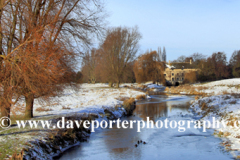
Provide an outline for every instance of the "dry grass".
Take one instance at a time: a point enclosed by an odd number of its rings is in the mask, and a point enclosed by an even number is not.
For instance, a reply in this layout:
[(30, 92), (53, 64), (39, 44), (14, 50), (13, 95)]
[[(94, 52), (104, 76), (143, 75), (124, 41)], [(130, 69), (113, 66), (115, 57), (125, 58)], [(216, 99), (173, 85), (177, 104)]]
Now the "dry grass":
[(223, 91), (222, 92), (223, 95), (230, 94), (230, 92), (229, 92), (225, 90)]
[(130, 98), (128, 99), (123, 102), (123, 106), (126, 111), (126, 115), (132, 115), (132, 113), (136, 106), (135, 105), (135, 99), (134, 98)]
[(219, 136), (217, 137), (222, 137), (224, 133), (220, 131), (219, 131), (217, 135)]
[(124, 101), (128, 99), (128, 97), (117, 97), (119, 98), (115, 98), (120, 101)]
[(139, 84), (136, 86), (142, 89), (147, 88), (147, 86), (145, 85)]
[(142, 94), (143, 95), (137, 95), (136, 98), (138, 100), (146, 99), (146, 95)]
[(237, 100), (232, 100), (234, 101), (230, 101), (229, 104), (236, 104), (237, 102)]
[(62, 106), (62, 109), (68, 110), (72, 108), (68, 107)]
[[(231, 114), (230, 117), (226, 120), (228, 121), (227, 126), (231, 126), (234, 127), (234, 123), (236, 125), (239, 126), (238, 119), (237, 117), (233, 117)], [(236, 122), (236, 124), (235, 123)]]
[(240, 139), (240, 135), (236, 136), (234, 137)]
[(201, 105), (201, 110), (204, 110), (208, 107), (206, 103), (204, 101)]
[(223, 136), (226, 137), (232, 135), (228, 132), (224, 132)]
[(15, 105), (14, 107), (15, 108), (11, 110), (11, 112), (13, 115), (17, 115), (18, 112), (23, 113), (24, 113), (25, 109), (25, 104), (17, 104), (19, 105)]
[(231, 99), (231, 96), (229, 95), (227, 96), (226, 96), (222, 99), (226, 100)]
[(209, 89), (209, 87), (203, 86), (197, 86), (199, 87), (194, 87), (199, 90), (200, 90), (200, 91)]
[(37, 112), (41, 112), (52, 111), (52, 109), (48, 108), (40, 107), (36, 109)]
[(183, 92), (184, 93), (190, 95), (200, 95), (204, 97), (205, 97), (212, 94), (213, 96), (214, 94), (215, 93), (208, 94), (204, 92), (206, 90), (211, 88), (212, 87), (204, 86), (192, 85), (188, 84), (184, 84), (184, 85), (177, 86), (167, 87), (166, 86), (165, 91), (171, 93), (175, 94), (179, 94)]
[(132, 104), (136, 101), (135, 100), (134, 98), (131, 98), (124, 100), (123, 105), (125, 106), (129, 106), (134, 105)]
[(167, 92), (173, 93), (176, 94), (180, 94), (181, 92), (185, 92), (186, 94), (195, 95), (201, 95), (205, 94), (205, 93), (197, 91), (196, 89), (201, 88), (201, 89), (204, 87), (197, 87), (187, 84), (185, 85), (184, 85), (168, 88), (170, 87), (166, 87), (165, 90)]

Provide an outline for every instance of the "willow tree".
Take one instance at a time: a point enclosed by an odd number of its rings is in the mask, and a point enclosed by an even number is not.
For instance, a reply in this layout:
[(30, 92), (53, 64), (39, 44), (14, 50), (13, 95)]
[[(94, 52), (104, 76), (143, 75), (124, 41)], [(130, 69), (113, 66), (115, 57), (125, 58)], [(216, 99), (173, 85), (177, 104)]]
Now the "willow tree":
[(106, 38), (102, 44), (100, 48), (101, 52), (102, 63), (103, 67), (102, 71), (105, 76), (109, 81), (111, 83), (113, 82), (117, 84), (116, 87), (119, 87), (120, 82), (122, 81), (128, 64), (130, 62), (134, 59), (139, 47), (139, 41), (141, 38), (141, 36), (139, 32), (137, 27), (132, 28), (122, 27), (115, 27), (117, 28), (112, 28), (107, 31)]
[[(91, 45), (91, 35), (100, 35), (102, 28), (103, 9), (101, 1), (96, 0), (11, 0), (5, 3), (1, 1), (2, 10), (1, 15), (1, 44), (2, 48), (1, 57), (1, 71), (0, 76), (1, 80), (0, 84), (3, 89), (2, 95), (0, 101), (2, 107), (1, 116), (10, 116), (10, 106), (15, 103), (22, 94), (25, 98), (26, 104), (26, 109), (25, 116), (30, 119), (33, 115), (33, 103), (35, 97), (55, 95), (64, 88), (64, 85), (58, 85), (67, 82), (63, 78), (65, 74), (73, 69), (76, 56), (80, 53), (77, 46)], [(12, 99), (16, 100), (13, 103)]]
[(164, 74), (165, 66), (164, 62), (161, 62), (158, 57), (159, 57), (157, 52), (155, 51), (151, 51), (153, 52), (147, 52), (144, 54), (138, 57), (139, 58), (135, 61), (134, 66), (133, 68), (136, 79), (137, 82), (140, 83), (149, 81), (153, 81), (153, 82), (165, 84), (165, 79)]

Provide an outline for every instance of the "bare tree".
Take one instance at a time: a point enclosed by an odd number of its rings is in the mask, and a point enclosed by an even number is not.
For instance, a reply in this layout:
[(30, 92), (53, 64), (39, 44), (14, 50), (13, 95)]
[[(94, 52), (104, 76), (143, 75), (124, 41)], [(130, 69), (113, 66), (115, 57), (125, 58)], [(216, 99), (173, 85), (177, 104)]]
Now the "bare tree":
[(133, 28), (122, 27), (118, 27), (116, 28), (112, 28), (107, 31), (107, 35), (105, 40), (102, 44), (100, 48), (101, 50), (101, 56), (102, 60), (101, 62), (103, 66), (102, 70), (105, 77), (107, 77), (109, 82), (111, 83), (111, 81), (117, 83), (116, 87), (119, 87), (120, 82), (123, 80), (124, 74), (127, 67), (127, 64), (133, 60), (138, 50), (138, 43), (141, 37), (137, 27)]
[(227, 65), (226, 54), (222, 52), (216, 52), (218, 53), (214, 53), (209, 57), (205, 60), (201, 61), (200, 65), (202, 65), (201, 70), (199, 77), (201, 81), (220, 80), (218, 79), (228, 78), (229, 76), (229, 70)]
[(2, 110), (1, 112), (2, 116), (10, 116), (10, 109), (13, 99), (17, 100), (19, 96), (24, 95), (26, 102), (26, 109), (25, 116), (29, 118), (33, 117), (33, 106), (34, 98), (45, 95), (53, 95), (62, 90), (64, 85), (58, 85), (67, 82), (64, 78), (64, 74), (67, 72), (71, 72), (74, 66), (74, 60), (77, 55), (78, 50), (75, 49), (76, 44), (83, 45), (89, 45), (93, 34), (99, 34), (101, 30), (103, 8), (101, 2), (97, 0), (16, 0), (9, 0), (6, 4), (1, 1), (1, 6), (4, 6), (0, 12), (1, 35), (0, 40), (2, 48), (1, 57), (1, 71), (0, 76), (1, 80), (0, 84), (3, 89), (3, 93), (0, 99)]
[(92, 49), (90, 50), (92, 51), (87, 51), (84, 56), (82, 62), (82, 70), (84, 78), (85, 83), (86, 82), (95, 83), (96, 81), (96, 68), (98, 61), (98, 56), (99, 56), (97, 52), (99, 52), (94, 48)]
[(177, 62), (185, 62), (185, 61), (187, 57), (183, 55), (179, 57), (178, 57), (176, 61)]
[(194, 53), (189, 57), (192, 57), (194, 63), (195, 62), (200, 61), (204, 59), (206, 59), (206, 55), (204, 55), (201, 53), (196, 52), (198, 53)]

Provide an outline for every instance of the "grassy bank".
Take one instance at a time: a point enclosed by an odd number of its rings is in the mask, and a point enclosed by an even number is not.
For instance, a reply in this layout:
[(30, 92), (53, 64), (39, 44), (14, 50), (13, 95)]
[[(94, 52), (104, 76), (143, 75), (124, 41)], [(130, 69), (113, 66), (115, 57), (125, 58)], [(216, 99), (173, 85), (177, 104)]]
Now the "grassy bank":
[[(7, 159), (11, 160), (20, 159), (51, 159), (55, 156), (58, 156), (67, 149), (72, 146), (77, 145), (82, 142), (87, 140), (90, 135), (90, 129), (84, 128), (83, 125), (79, 127), (74, 124), (74, 128), (70, 129), (50, 129), (44, 128), (32, 129), (29, 125), (25, 128), (20, 129), (16, 127), (12, 127), (5, 130), (1, 130), (0, 135), (2, 137), (1, 140), (0, 159)], [(105, 119), (110, 120), (117, 119), (123, 116), (130, 116), (135, 108), (135, 98), (129, 98), (124, 101), (123, 105), (119, 105), (114, 107), (109, 108), (104, 108), (103, 112), (99, 112), (99, 114), (89, 114), (83, 113), (68, 115), (64, 115), (65, 121), (70, 120), (74, 121), (76, 120), (80, 121), (80, 120), (84, 121), (81, 124), (85, 121), (98, 120)], [(52, 124), (55, 125), (60, 120), (63, 115), (60, 115), (52, 117), (50, 115), (47, 119), (45, 116), (44, 120), (52, 121)], [(40, 118), (38, 118), (31, 120), (36, 120)]]

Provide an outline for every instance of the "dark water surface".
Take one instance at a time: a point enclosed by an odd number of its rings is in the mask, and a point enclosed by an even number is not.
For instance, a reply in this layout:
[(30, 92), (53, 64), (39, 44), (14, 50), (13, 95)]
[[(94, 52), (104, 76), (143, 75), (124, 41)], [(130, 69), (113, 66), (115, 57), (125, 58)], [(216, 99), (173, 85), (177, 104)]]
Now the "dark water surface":
[[(174, 129), (166, 128), (157, 129), (159, 128), (149, 129), (145, 128), (140, 131), (142, 132), (137, 132), (137, 127), (135, 124), (133, 129), (117, 129), (115, 124), (112, 129), (99, 129), (94, 133), (92, 133), (88, 142), (84, 142), (79, 146), (77, 146), (65, 152), (60, 159), (63, 160), (76, 160), (105, 159), (103, 160), (112, 159), (145, 159), (150, 160), (167, 159), (180, 160), (178, 159), (191, 160), (204, 160), (215, 159), (220, 160), (229, 159), (233, 159), (231, 155), (223, 150), (218, 144), (222, 141), (218, 138), (212, 136), (214, 130), (208, 130), (204, 134), (201, 129), (195, 129), (192, 127), (184, 132), (178, 132), (178, 128)], [(169, 121), (174, 120), (195, 120), (193, 114), (188, 112), (189, 102), (193, 97), (185, 97), (187, 96), (179, 97), (169, 97), (162, 95), (156, 95), (150, 100), (142, 101), (137, 103), (137, 106), (134, 112), (134, 116), (120, 119), (123, 120), (142, 120), (146, 121), (148, 117), (155, 122), (159, 120), (164, 121), (167, 117)], [(139, 139), (147, 142), (147, 144), (141, 144), (135, 147), (135, 145)]]

